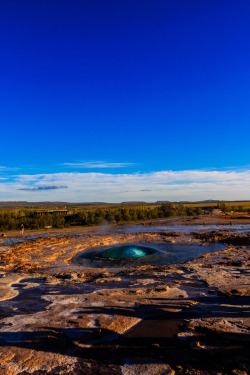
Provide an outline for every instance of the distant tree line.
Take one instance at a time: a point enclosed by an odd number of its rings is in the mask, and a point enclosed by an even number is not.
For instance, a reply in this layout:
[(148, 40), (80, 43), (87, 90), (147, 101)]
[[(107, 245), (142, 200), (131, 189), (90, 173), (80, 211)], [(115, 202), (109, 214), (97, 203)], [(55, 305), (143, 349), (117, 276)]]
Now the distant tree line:
[(26, 229), (36, 229), (48, 227), (59, 228), (74, 226), (97, 225), (105, 223), (118, 223), (149, 220), (160, 218), (164, 218), (180, 216), (194, 216), (202, 214), (204, 212), (198, 207), (186, 207), (180, 204), (164, 203), (158, 206), (134, 206), (110, 208), (100, 208), (94, 209), (76, 210), (71, 214), (60, 214), (47, 212), (39, 215), (34, 211), (28, 209), (26, 210), (16, 210), (0, 211), (0, 230), (12, 230), (19, 229), (22, 223)]
[(218, 209), (225, 213), (230, 212), (239, 212), (246, 213), (250, 214), (250, 210), (249, 206), (246, 205), (246, 206), (241, 205), (237, 206), (238, 205), (233, 205), (229, 202), (223, 201), (219, 201), (218, 204)]

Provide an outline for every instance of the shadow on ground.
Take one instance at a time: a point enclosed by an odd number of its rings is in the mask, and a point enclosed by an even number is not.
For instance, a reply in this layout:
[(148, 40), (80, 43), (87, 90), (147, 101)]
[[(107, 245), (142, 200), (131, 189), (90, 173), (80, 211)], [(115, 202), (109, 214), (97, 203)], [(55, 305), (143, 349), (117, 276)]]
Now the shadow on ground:
[[(5, 332), (0, 332), (0, 346), (6, 347), (10, 346), (48, 352), (64, 354), (84, 359), (91, 359), (111, 364), (123, 364), (127, 359), (145, 362), (163, 361), (174, 368), (178, 365), (186, 368), (190, 367), (203, 371), (223, 372), (235, 368), (244, 362), (250, 368), (249, 352), (249, 334), (231, 332), (227, 335), (207, 329), (193, 330), (193, 335), (182, 340), (177, 336), (178, 332), (185, 330), (186, 322), (206, 316), (216, 318), (242, 318), (250, 317), (250, 296), (228, 298), (224, 297), (201, 297), (197, 300), (198, 304), (178, 312), (165, 312), (166, 304), (160, 304), (160, 298), (156, 299), (155, 314), (145, 317), (142, 321), (125, 333), (120, 335), (113, 331), (99, 328), (80, 328), (76, 326), (72, 328), (57, 328), (45, 327), (37, 331)], [(77, 314), (113, 314), (134, 317), (139, 317), (148, 305), (139, 305), (137, 309), (115, 307), (95, 307), (87, 308)]]

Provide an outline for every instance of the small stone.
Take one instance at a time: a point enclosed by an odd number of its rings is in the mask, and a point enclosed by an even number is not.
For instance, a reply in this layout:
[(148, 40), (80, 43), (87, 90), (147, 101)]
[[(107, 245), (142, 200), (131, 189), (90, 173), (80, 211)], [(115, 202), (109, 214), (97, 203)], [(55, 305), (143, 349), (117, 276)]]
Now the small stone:
[(245, 371), (240, 370), (236, 369), (235, 369), (230, 372), (234, 375), (247, 375), (249, 374)]
[(161, 346), (157, 343), (153, 343), (152, 346), (155, 347), (159, 348)]
[(243, 296), (249, 293), (250, 293), (250, 290), (249, 290), (245, 288), (241, 288), (243, 289), (232, 289), (230, 292), (234, 295)]
[(101, 278), (94, 281), (94, 283), (105, 283), (118, 282), (122, 281), (122, 278), (116, 277), (112, 277), (114, 278), (110, 277), (110, 278), (108, 277), (106, 278)]
[(193, 346), (198, 348), (199, 346), (200, 348), (200, 343), (201, 342), (198, 341), (194, 342)]
[(67, 279), (71, 279), (71, 275), (68, 273), (62, 272), (64, 273), (57, 273), (53, 276), (59, 279), (65, 280)]
[(183, 341), (184, 341), (194, 336), (195, 335), (191, 332), (185, 331), (187, 332), (181, 332), (177, 334), (178, 339), (182, 340)]
[(231, 291), (225, 290), (218, 290), (218, 295), (221, 296), (228, 297), (232, 297), (232, 295)]
[(130, 291), (129, 289), (129, 294), (141, 294), (145, 292), (145, 290), (141, 289), (131, 289)]
[(158, 286), (153, 289), (153, 290), (157, 292), (164, 292), (168, 291), (169, 287), (168, 289), (168, 286)]

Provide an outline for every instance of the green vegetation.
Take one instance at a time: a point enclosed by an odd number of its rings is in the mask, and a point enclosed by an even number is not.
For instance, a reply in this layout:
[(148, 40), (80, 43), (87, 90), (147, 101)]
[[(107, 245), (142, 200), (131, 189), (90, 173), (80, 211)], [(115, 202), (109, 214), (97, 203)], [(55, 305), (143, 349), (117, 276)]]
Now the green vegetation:
[(106, 207), (76, 208), (67, 212), (63, 210), (59, 211), (54, 211), (44, 210), (40, 211), (32, 209), (14, 210), (0, 210), (0, 230), (12, 230), (19, 229), (22, 223), (26, 229), (36, 229), (48, 227), (61, 228), (73, 226), (98, 225), (105, 223), (119, 223), (139, 221), (179, 216), (190, 216), (203, 214), (203, 211), (198, 207), (186, 207), (180, 204), (164, 203), (156, 205), (127, 205)]
[(230, 212), (234, 212), (245, 213), (250, 214), (250, 206), (246, 204), (243, 204), (247, 202), (237, 202), (241, 204), (239, 205), (235, 205), (234, 203), (236, 202), (230, 202), (220, 201), (218, 204), (218, 208), (224, 213)]
[(7, 202), (0, 202), (0, 231), (20, 229), (22, 223), (26, 229), (43, 229), (46, 227), (61, 228), (77, 226), (96, 225), (100, 225), (106, 223), (122, 223), (149, 220), (161, 218), (176, 217), (195, 216), (203, 214), (205, 209), (220, 209), (223, 213), (234, 212), (240, 212), (246, 214), (250, 214), (250, 201), (241, 202), (237, 202), (215, 201), (217, 202), (193, 202), (195, 203), (186, 202), (182, 204), (178, 203), (140, 203), (110, 204), (106, 203), (72, 204), (60, 202), (56, 202), (53, 207), (52, 202), (36, 203), (21, 202), (14, 207), (15, 201), (8, 206)]
[(240, 207), (244, 209), (250, 210), (250, 201), (216, 201), (214, 202), (188, 202), (183, 205), (186, 207), (203, 207), (201, 208), (207, 207), (220, 208), (221, 210), (221, 205), (225, 204), (230, 206), (232, 210), (238, 210), (239, 208)]

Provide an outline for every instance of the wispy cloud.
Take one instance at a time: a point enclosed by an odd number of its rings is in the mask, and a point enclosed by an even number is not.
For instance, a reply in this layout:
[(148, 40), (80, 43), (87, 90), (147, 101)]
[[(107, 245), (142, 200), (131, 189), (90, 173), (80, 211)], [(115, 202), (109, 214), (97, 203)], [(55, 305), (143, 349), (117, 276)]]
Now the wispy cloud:
[(119, 163), (115, 162), (113, 163), (102, 161), (84, 161), (86, 162), (70, 163), (64, 163), (65, 166), (67, 166), (75, 168), (85, 168), (89, 169), (96, 168), (122, 168), (132, 166), (136, 164), (132, 163)]
[(68, 188), (68, 186), (59, 186), (54, 185), (50, 186), (42, 186), (30, 188), (20, 188), (17, 190), (30, 191), (34, 191), (51, 190), (55, 190)]
[(6, 171), (13, 171), (21, 169), (18, 167), (12, 167), (0, 166), (0, 172), (3, 171), (3, 172)]
[(125, 190), (125, 193), (130, 193), (145, 192), (149, 192), (153, 190), (150, 189), (142, 189), (138, 190)]
[(36, 200), (59, 200), (75, 202), (86, 201), (97, 201), (118, 202), (132, 200), (154, 201), (159, 200), (189, 200), (193, 201), (198, 200), (212, 199), (229, 200), (250, 200), (250, 170), (238, 170), (221, 171), (213, 170), (160, 171), (147, 173), (110, 173), (82, 172), (39, 174), (29, 174), (12, 176), (11, 180), (5, 181), (0, 181), (0, 200), (32, 200), (31, 191), (36, 192)]

